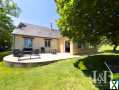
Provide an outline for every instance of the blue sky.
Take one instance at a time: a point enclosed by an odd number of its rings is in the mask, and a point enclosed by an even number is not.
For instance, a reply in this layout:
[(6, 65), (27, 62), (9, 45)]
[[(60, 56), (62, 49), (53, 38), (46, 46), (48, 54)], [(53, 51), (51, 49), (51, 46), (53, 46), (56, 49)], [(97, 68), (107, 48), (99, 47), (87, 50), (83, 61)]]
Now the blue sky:
[(14, 0), (18, 5), (21, 9), (21, 12), (19, 17), (15, 19), (14, 20), (15, 24), (18, 24), (20, 22), (25, 22), (38, 25), (50, 27), (50, 23), (52, 22), (53, 24), (53, 28), (57, 28), (56, 24), (55, 20), (56, 22), (56, 18), (57, 20), (59, 16), (58, 15), (56, 11), (56, 8), (54, 0)]

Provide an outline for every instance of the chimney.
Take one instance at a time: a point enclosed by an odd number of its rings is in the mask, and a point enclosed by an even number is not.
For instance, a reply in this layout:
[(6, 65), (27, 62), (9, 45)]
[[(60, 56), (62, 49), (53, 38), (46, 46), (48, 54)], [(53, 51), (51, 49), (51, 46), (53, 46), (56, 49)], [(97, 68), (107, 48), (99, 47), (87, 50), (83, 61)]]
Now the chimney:
[(50, 29), (53, 31), (54, 31), (53, 27), (53, 23), (51, 21), (50, 25)]
[(52, 21), (50, 24), (50, 29), (52, 30), (53, 29), (52, 26)]

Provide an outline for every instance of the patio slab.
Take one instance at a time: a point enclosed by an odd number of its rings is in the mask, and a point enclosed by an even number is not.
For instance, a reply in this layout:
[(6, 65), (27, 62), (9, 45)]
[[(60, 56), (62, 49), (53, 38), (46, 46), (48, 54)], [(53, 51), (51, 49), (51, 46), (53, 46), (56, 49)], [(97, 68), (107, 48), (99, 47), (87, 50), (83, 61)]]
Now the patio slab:
[(48, 53), (50, 54), (40, 54), (40, 59), (39, 56), (32, 55), (30, 60), (30, 55), (25, 55), (25, 56), (20, 58), (20, 62), (17, 57), (15, 57), (12, 55), (5, 56), (3, 59), (5, 63), (9, 66), (15, 66), (19, 67), (24, 66), (33, 66), (37, 64), (37, 65), (40, 64), (48, 64), (52, 62), (56, 62), (57, 61), (66, 59), (70, 58), (79, 57), (79, 56), (70, 55), (69, 53), (62, 53), (52, 54)]

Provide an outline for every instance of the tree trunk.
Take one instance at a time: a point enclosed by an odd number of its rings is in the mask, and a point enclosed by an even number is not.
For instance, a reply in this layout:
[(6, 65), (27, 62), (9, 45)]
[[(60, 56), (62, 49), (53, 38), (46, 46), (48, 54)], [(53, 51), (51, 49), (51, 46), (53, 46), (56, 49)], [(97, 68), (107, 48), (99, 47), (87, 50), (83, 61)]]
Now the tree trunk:
[(113, 52), (116, 52), (116, 49), (118, 45), (116, 43), (113, 48)]

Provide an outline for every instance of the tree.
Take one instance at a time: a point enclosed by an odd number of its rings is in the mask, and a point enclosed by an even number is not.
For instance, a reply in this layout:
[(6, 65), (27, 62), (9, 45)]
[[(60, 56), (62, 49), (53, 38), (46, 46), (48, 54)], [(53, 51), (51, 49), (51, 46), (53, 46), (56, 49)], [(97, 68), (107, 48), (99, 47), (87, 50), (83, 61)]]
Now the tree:
[(16, 3), (11, 0), (0, 0), (0, 49), (3, 48), (1, 49), (6, 49), (7, 47), (7, 49), (11, 47), (11, 33), (15, 26), (14, 27), (12, 17), (17, 17), (19, 14), (20, 10), (17, 6)]
[(57, 21), (57, 24), (61, 31), (64, 36), (68, 36), (69, 38), (74, 40), (76, 41), (80, 40), (88, 42), (94, 45), (97, 45), (103, 41), (104, 42), (104, 40), (109, 40), (104, 43), (107, 43), (107, 42), (113, 45), (115, 45), (113, 49), (115, 52), (117, 45), (118, 47), (119, 41), (119, 34), (118, 36), (119, 30), (119, 1), (117, 0), (116, 1), (110, 0), (55, 0), (57, 8), (57, 12), (59, 13), (60, 17)]

